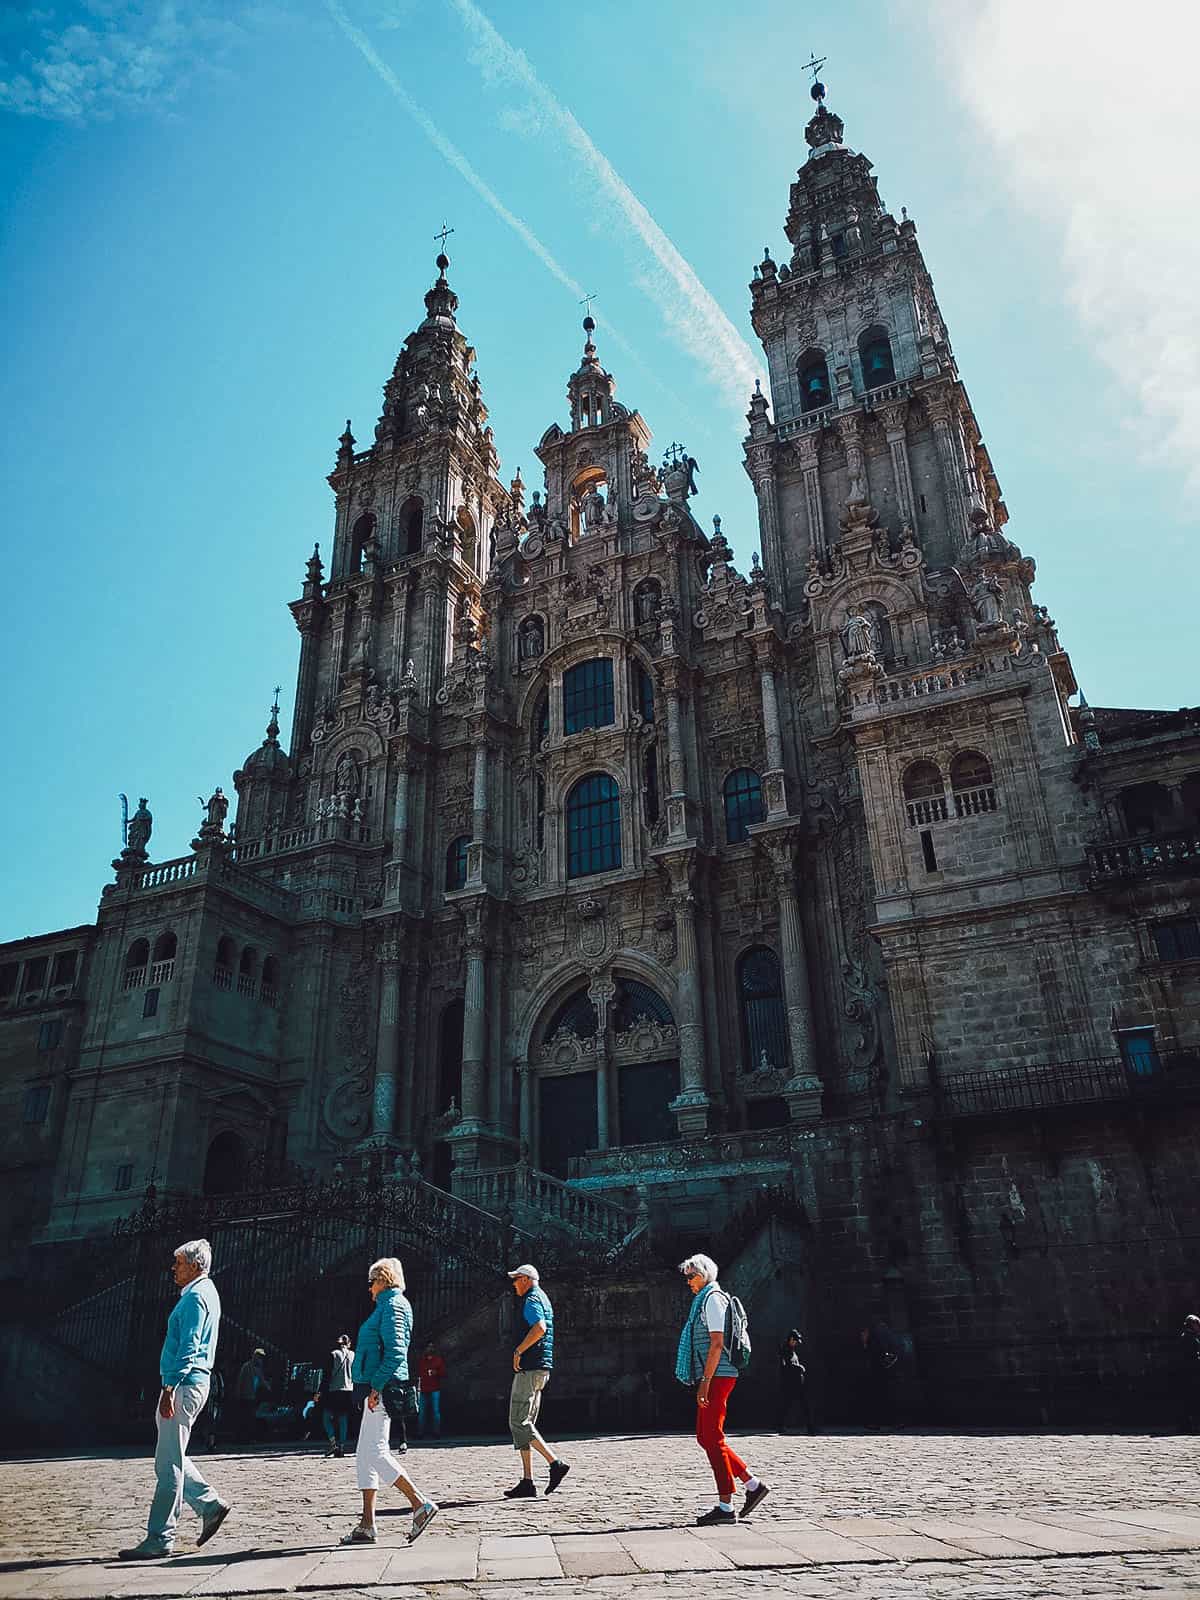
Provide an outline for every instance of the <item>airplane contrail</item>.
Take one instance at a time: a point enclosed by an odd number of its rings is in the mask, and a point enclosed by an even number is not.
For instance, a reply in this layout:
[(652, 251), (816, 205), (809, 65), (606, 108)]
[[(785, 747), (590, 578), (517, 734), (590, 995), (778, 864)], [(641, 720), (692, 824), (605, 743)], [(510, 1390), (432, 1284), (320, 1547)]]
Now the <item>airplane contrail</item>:
[(756, 379), (764, 377), (762, 364), (688, 262), (573, 115), (539, 77), (522, 51), (509, 44), (472, 0), (449, 0), (476, 42), (471, 55), (493, 75), (497, 68), (527, 92), (610, 199), (625, 223), (649, 253), (660, 272), (643, 280), (644, 287), (665, 317), (676, 340), (696, 359), (740, 414)]
[[(553, 277), (581, 302), (588, 292), (560, 263), (525, 222), (507, 206), (418, 102), (410, 95), (392, 69), (382, 58), (365, 35), (352, 23), (336, 0), (326, 0), (326, 7), (332, 18), (448, 163), (517, 236)], [(642, 358), (634, 346), (606, 318), (596, 315), (595, 320), (609, 339), (642, 370), (682, 413), (688, 414), (686, 403), (673, 394)]]

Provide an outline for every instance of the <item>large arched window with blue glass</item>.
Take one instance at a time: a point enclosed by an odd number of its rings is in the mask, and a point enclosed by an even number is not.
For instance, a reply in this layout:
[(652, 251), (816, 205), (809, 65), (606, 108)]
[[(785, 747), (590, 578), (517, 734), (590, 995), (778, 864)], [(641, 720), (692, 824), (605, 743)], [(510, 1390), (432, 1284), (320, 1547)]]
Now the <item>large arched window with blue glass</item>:
[(723, 791), (727, 842), (733, 844), (747, 839), (749, 826), (763, 821), (764, 813), (761, 778), (754, 769), (736, 769), (725, 778)]
[(586, 729), (612, 725), (615, 720), (613, 662), (608, 658), (595, 658), (571, 667), (563, 676), (563, 732), (568, 735)]
[(781, 1069), (788, 1067), (789, 1058), (786, 1013), (779, 959), (773, 951), (765, 947), (756, 947), (745, 952), (739, 960), (737, 970), (746, 1071)]
[(616, 869), (621, 866), (620, 808), (618, 788), (613, 779), (605, 774), (594, 773), (580, 780), (568, 794), (566, 805), (567, 853), (567, 877), (576, 878)]

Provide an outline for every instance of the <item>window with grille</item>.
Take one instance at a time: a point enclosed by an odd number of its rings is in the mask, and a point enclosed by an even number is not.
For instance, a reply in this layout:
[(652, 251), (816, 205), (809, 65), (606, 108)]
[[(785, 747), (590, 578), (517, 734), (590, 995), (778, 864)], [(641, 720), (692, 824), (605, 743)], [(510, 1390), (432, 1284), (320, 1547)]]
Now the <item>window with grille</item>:
[(73, 983), (75, 978), (77, 959), (76, 952), (72, 951), (58, 954), (55, 958), (52, 977), (52, 986), (64, 986)]
[(586, 729), (612, 725), (615, 719), (613, 667), (612, 659), (597, 658), (577, 664), (563, 675), (564, 733), (570, 734)]
[(23, 1119), (26, 1124), (40, 1124), (46, 1120), (51, 1096), (51, 1085), (42, 1083), (30, 1086), (26, 1092), (24, 1103)]
[(568, 878), (576, 878), (615, 869), (621, 867), (620, 808), (618, 788), (613, 779), (604, 774), (593, 774), (579, 781), (570, 793), (566, 805)]
[(1154, 924), (1151, 930), (1158, 959), (1166, 961), (1174, 961), (1200, 959), (1200, 921), (1192, 918), (1179, 918)]
[(738, 769), (728, 775), (723, 787), (726, 833), (727, 843), (736, 843), (747, 839), (749, 826), (762, 821), (764, 816), (761, 779), (753, 769)]
[(598, 1029), (598, 1019), (595, 1006), (588, 996), (586, 989), (580, 989), (568, 997), (552, 1016), (545, 1032), (545, 1038), (549, 1040), (564, 1031), (582, 1039), (589, 1039), (595, 1036)]
[(786, 1016), (779, 959), (772, 950), (760, 946), (745, 952), (738, 962), (738, 980), (747, 1071), (786, 1068), (789, 1060)]
[(670, 1007), (652, 988), (637, 980), (622, 978), (619, 982), (616, 1000), (613, 1011), (612, 1025), (615, 1032), (628, 1032), (640, 1018), (647, 1018), (665, 1026), (672, 1026), (674, 1021)]
[(451, 842), (446, 852), (446, 890), (449, 892), (463, 889), (466, 885), (468, 872), (468, 853), (470, 841), (467, 836), (460, 836)]

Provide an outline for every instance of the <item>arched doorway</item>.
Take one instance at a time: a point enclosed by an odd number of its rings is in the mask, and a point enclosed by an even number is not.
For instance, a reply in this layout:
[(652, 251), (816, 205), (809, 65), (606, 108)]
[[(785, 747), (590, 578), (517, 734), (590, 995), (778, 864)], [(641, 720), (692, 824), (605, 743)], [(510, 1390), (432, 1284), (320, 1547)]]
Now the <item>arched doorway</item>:
[(203, 1182), (203, 1192), (207, 1195), (218, 1195), (235, 1193), (244, 1186), (248, 1159), (248, 1153), (244, 1141), (232, 1131), (225, 1131), (214, 1138), (207, 1153)]

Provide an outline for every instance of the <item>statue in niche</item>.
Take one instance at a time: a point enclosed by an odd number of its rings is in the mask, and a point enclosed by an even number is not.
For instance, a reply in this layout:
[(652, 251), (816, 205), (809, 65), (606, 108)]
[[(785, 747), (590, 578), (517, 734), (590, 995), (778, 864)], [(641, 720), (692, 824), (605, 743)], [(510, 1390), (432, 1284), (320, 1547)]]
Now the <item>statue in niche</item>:
[(346, 797), (347, 803), (351, 797), (358, 795), (359, 789), (359, 776), (358, 769), (353, 757), (347, 751), (339, 759), (335, 774), (335, 791), (340, 796)]
[(597, 486), (593, 486), (581, 499), (581, 509), (584, 528), (591, 531), (602, 526), (605, 519), (606, 503), (605, 498)]
[(970, 600), (977, 620), (981, 627), (990, 627), (1002, 622), (1001, 600), (1003, 593), (1001, 584), (995, 577), (981, 576), (970, 588)]
[(127, 848), (144, 853), (152, 832), (153, 820), (152, 815), (148, 808), (147, 797), (140, 797), (137, 809), (127, 825)]
[(876, 656), (877, 650), (874, 620), (864, 612), (853, 612), (847, 616), (842, 635), (842, 641), (846, 659), (850, 661), (872, 659)]
[(639, 624), (653, 622), (658, 614), (661, 598), (661, 588), (652, 580), (639, 585), (634, 594), (634, 606), (635, 622)]
[(532, 616), (523, 620), (518, 632), (519, 655), (521, 660), (530, 660), (541, 656), (544, 652), (544, 626), (540, 617)]

